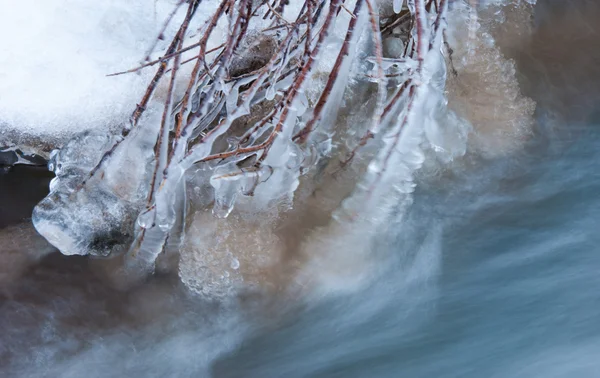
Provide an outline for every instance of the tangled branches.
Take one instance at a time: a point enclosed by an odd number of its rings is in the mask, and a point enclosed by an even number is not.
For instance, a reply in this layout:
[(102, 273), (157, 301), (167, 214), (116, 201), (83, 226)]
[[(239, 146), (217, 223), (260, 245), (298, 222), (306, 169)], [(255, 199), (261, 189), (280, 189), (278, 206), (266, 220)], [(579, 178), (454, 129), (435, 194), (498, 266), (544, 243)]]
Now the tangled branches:
[[(238, 193), (253, 195), (274, 175), (284, 176), (288, 190), (294, 190), (298, 176), (310, 169), (316, 160), (309, 157), (316, 146), (331, 138), (336, 131), (326, 115), (335, 111), (335, 101), (343, 96), (350, 70), (359, 50), (368, 52), (366, 60), (373, 70), (362, 75), (377, 85), (374, 110), (366, 129), (340, 164), (343, 169), (371, 139), (385, 140), (381, 151), (375, 158), (379, 168), (368, 184), (371, 193), (389, 168), (403, 131), (414, 119), (414, 109), (430, 73), (425, 69), (429, 53), (440, 49), (447, 0), (410, 0), (397, 12), (387, 14), (376, 0), (306, 0), (300, 3), (281, 0), (188, 0), (177, 7), (187, 6), (185, 16), (161, 58), (150, 61), (150, 52), (143, 65), (117, 74), (126, 74), (157, 65), (156, 73), (120, 136), (78, 188), (82, 189), (90, 179), (103, 169), (118, 146), (139, 125), (159, 86), (166, 82), (167, 88), (154, 148), (154, 165), (148, 187), (145, 210), (139, 216), (135, 242), (130, 253), (151, 264), (164, 248), (177, 217), (174, 202), (184, 174), (190, 167), (205, 163), (215, 172), (210, 181), (215, 189), (215, 209), (221, 208), (220, 215), (227, 216)], [(214, 7), (194, 38), (189, 26), (201, 17), (199, 9), (207, 4)], [(390, 52), (385, 43), (394, 38), (401, 47)], [(181, 66), (193, 62), (191, 72), (182, 76)], [(183, 60), (183, 54), (194, 50), (192, 59)], [(228, 30), (224, 38), (217, 35), (224, 27)], [(251, 47), (267, 47), (257, 54)], [(332, 63), (325, 61), (327, 56), (336, 56)], [(267, 56), (257, 61), (253, 54)], [(183, 92), (178, 88), (183, 80), (185, 88)], [(272, 197), (277, 190), (270, 188)], [(360, 40), (363, 34), (371, 37)]]

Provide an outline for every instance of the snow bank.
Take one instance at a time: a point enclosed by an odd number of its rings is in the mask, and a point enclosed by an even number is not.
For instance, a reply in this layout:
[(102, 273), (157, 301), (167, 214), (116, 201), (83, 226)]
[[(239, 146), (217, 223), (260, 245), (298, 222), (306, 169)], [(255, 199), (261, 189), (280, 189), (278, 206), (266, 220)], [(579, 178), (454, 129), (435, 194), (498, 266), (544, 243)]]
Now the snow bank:
[[(146, 70), (141, 73), (109, 77), (108, 74), (137, 66), (157, 36), (167, 16), (175, 7), (179, 0), (104, 0), (100, 1), (78, 0), (0, 0), (0, 52), (0, 139), (15, 132), (63, 139), (74, 132), (89, 129), (107, 130), (118, 125), (131, 113), (145, 88), (153, 69)], [(172, 33), (176, 23), (166, 31)], [(181, 7), (178, 16), (185, 10)]]

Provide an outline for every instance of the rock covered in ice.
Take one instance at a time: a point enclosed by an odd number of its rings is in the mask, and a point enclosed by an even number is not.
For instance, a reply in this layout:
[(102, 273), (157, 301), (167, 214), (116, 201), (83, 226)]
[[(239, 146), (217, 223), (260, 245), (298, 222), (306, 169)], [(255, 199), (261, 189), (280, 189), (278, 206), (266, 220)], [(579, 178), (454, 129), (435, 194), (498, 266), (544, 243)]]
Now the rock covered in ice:
[(0, 167), (9, 167), (16, 164), (23, 164), (30, 165), (43, 166), (47, 164), (47, 161), (44, 157), (32, 152), (28, 153), (21, 148), (13, 147), (3, 148), (5, 149), (0, 148)]
[(138, 208), (122, 201), (106, 189), (97, 187), (85, 192), (78, 192), (71, 196), (63, 191), (54, 191), (34, 208), (33, 219), (37, 231), (65, 255), (84, 255), (107, 256), (112, 253), (124, 252), (133, 238), (132, 227)]
[(3, 125), (0, 121), (0, 153), (3, 157), (0, 157), (0, 164), (5, 165), (21, 164), (44, 165), (46, 164), (52, 150), (56, 149), (59, 144), (57, 140), (50, 137), (42, 138), (12, 130), (7, 130), (9, 126)]
[[(133, 238), (133, 225), (143, 205), (145, 181), (147, 177), (147, 166), (152, 150), (142, 143), (136, 144), (140, 139), (129, 140), (120, 145), (104, 168), (95, 176), (89, 179), (89, 174), (98, 164), (105, 152), (111, 149), (115, 141), (114, 137), (99, 133), (85, 132), (74, 138), (62, 149), (53, 152), (48, 167), (55, 172), (56, 176), (50, 183), (50, 194), (35, 207), (32, 220), (39, 233), (64, 254), (107, 256), (112, 253), (120, 253), (127, 249)], [(82, 188), (83, 180), (88, 180)]]

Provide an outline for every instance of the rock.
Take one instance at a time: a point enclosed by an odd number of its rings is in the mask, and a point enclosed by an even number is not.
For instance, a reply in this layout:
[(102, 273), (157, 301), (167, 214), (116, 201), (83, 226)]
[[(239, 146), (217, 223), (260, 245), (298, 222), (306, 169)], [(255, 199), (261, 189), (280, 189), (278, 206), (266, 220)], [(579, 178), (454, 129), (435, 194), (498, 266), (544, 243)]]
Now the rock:
[(98, 164), (106, 151), (109, 151), (115, 142), (113, 137), (97, 133), (85, 132), (70, 140), (65, 147), (52, 155), (49, 165), (57, 175), (50, 184), (51, 193), (34, 208), (32, 221), (38, 232), (65, 255), (79, 255), (108, 256), (126, 251), (133, 239), (134, 223), (143, 206), (144, 190), (140, 191), (140, 185), (145, 185), (146, 160), (135, 155), (137, 147), (146, 148), (131, 142), (121, 144), (99, 174), (90, 179), (89, 174)]

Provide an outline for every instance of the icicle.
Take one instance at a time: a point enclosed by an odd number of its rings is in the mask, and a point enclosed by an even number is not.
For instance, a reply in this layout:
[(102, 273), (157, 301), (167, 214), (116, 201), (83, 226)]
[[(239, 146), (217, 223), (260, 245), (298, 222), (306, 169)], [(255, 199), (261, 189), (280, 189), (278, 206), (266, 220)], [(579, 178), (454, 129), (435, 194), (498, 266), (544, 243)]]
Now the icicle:
[(222, 218), (226, 218), (231, 212), (238, 194), (241, 192), (242, 186), (241, 180), (244, 174), (242, 170), (237, 167), (236, 162), (232, 162), (216, 169), (214, 174), (210, 177), (210, 183), (213, 187), (215, 191), (215, 203), (213, 209), (213, 214), (218, 217)]
[(152, 208), (147, 209), (140, 213), (137, 220), (137, 224), (143, 229), (147, 229), (153, 226), (156, 216), (156, 208), (154, 207), (150, 207)]
[(404, 4), (404, 0), (393, 0), (393, 11), (396, 13), (400, 13)]

